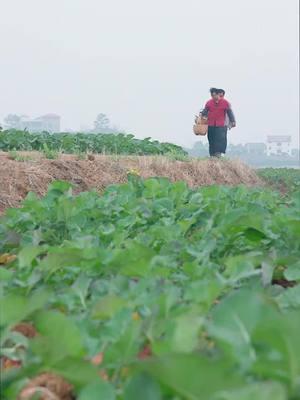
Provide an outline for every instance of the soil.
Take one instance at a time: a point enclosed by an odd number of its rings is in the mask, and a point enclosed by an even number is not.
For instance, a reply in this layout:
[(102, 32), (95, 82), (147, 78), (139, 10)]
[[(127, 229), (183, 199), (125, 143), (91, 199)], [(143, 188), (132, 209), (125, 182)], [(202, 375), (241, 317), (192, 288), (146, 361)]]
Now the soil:
[(284, 288), (288, 288), (293, 287), (297, 285), (297, 282), (295, 281), (289, 281), (285, 279), (273, 279), (272, 284), (274, 285), (278, 285), (283, 287)]
[(58, 375), (51, 373), (43, 373), (29, 381), (29, 383), (23, 389), (18, 396), (18, 400), (29, 400), (35, 398), (42, 400), (74, 400), (73, 390), (73, 386), (66, 381)]
[(12, 328), (12, 331), (20, 333), (29, 339), (30, 339), (34, 338), (37, 334), (37, 332), (33, 325), (31, 323), (23, 322), (16, 325)]
[(17, 152), (19, 156), (27, 161), (20, 161), (10, 158), (9, 153), (0, 153), (0, 213), (9, 207), (17, 207), (30, 191), (42, 196), (46, 193), (49, 183), (55, 180), (64, 180), (74, 184), (74, 193), (95, 189), (100, 192), (108, 185), (126, 182), (128, 172), (133, 171), (145, 178), (159, 176), (168, 178), (172, 181), (184, 180), (191, 187), (214, 185), (235, 185), (244, 184), (248, 186), (259, 186), (264, 184), (255, 171), (238, 160), (229, 160), (211, 159), (184, 161), (175, 161), (165, 157), (135, 156), (114, 156), (94, 155), (83, 160), (73, 155), (61, 155), (56, 159), (52, 160), (43, 158), (40, 153)]

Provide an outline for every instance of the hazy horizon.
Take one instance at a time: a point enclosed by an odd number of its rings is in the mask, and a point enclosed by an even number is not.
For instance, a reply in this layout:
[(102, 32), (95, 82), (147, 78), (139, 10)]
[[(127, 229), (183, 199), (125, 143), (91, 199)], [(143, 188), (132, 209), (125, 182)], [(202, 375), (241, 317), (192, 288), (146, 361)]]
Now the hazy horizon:
[(299, 144), (298, 1), (260, 0), (243, 3), (235, 0), (207, 2), (198, 0), (174, 1), (143, 3), (139, 1), (54, 0), (34, 1), (1, 0), (1, 64), (0, 85), (2, 94), (0, 102), (0, 122), (9, 113), (36, 115), (56, 113), (62, 116), (62, 130), (91, 126), (98, 113), (106, 113), (113, 124), (141, 138), (149, 136), (189, 147), (199, 139), (192, 134), (193, 118), (209, 97), (209, 86), (224, 87), (236, 115), (238, 127), (229, 133), (229, 143), (263, 142), (268, 134), (286, 134), (292, 136), (294, 147)]

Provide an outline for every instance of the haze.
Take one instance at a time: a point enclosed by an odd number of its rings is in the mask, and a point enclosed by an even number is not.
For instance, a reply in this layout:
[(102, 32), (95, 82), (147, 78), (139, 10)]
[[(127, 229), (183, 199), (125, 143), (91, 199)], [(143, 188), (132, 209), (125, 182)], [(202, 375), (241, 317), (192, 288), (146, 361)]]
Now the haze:
[(298, 5), (298, 0), (225, 0), (146, 1), (140, 0), (41, 0), (0, 0), (1, 8), (0, 45), (1, 63), (0, 86), (1, 90), (0, 121), (9, 113), (27, 114), (35, 117), (45, 113), (56, 113), (62, 115), (62, 129), (78, 129), (83, 125), (91, 126), (97, 114), (101, 112), (108, 114), (112, 122), (128, 132), (142, 138), (147, 136), (188, 146), (196, 141), (192, 128), (194, 116), (209, 97), (208, 88), (212, 86), (224, 88), (236, 114), (238, 127), (229, 134), (231, 143), (264, 141), (267, 134), (291, 134), (294, 146), (299, 144)]

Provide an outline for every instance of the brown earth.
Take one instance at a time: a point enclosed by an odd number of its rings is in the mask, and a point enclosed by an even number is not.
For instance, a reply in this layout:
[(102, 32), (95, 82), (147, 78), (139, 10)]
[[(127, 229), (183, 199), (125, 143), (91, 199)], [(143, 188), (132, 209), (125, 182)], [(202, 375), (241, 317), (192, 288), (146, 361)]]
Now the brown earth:
[(18, 397), (18, 400), (29, 400), (35, 398), (42, 400), (72, 400), (76, 398), (73, 395), (73, 386), (68, 382), (58, 375), (51, 373), (42, 373), (28, 382), (28, 384), (23, 388)]
[(17, 207), (30, 191), (43, 195), (47, 190), (48, 184), (55, 180), (64, 180), (73, 183), (75, 187), (74, 192), (79, 193), (93, 188), (101, 192), (109, 184), (126, 182), (128, 172), (133, 170), (145, 178), (159, 176), (168, 178), (172, 181), (184, 180), (191, 187), (204, 186), (216, 184), (221, 185), (233, 185), (244, 184), (250, 186), (258, 186), (264, 184), (252, 169), (238, 160), (227, 160), (213, 159), (182, 161), (175, 161), (165, 157), (135, 156), (110, 156), (98, 155), (82, 160), (73, 155), (60, 155), (57, 159), (51, 160), (43, 158), (40, 153), (24, 153), (18, 152), (19, 159), (11, 159), (9, 153), (0, 153), (0, 212), (9, 207)]

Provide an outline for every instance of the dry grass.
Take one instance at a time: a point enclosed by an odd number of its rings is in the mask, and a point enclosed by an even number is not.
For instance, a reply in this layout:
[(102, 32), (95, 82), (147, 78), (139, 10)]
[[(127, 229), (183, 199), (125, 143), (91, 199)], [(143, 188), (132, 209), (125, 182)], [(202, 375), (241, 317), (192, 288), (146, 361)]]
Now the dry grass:
[(225, 160), (213, 159), (182, 161), (171, 160), (165, 157), (153, 157), (145, 156), (137, 157), (96, 155), (92, 160), (81, 160), (73, 155), (61, 155), (55, 160), (43, 159), (39, 153), (20, 153), (30, 157), (29, 161), (21, 162), (10, 159), (8, 153), (0, 153), (0, 212), (9, 207), (17, 206), (31, 190), (39, 195), (45, 194), (48, 184), (55, 180), (65, 180), (74, 184), (76, 193), (94, 188), (100, 192), (110, 184), (127, 182), (127, 175), (130, 170), (135, 170), (144, 178), (159, 176), (168, 178), (172, 181), (184, 180), (191, 187), (214, 185), (233, 185), (244, 184), (250, 186), (262, 185), (262, 181), (251, 168), (237, 160)]

